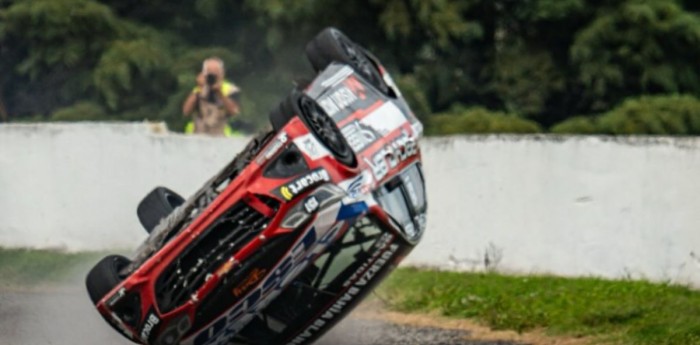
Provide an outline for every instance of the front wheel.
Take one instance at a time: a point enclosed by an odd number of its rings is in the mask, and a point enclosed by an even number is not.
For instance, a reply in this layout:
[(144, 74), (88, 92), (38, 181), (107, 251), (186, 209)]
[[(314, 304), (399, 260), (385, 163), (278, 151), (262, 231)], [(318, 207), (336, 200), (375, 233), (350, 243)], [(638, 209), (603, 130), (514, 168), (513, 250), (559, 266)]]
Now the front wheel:
[(86, 287), (93, 304), (97, 304), (100, 300), (120, 283), (122, 279), (120, 272), (130, 263), (130, 260), (125, 257), (118, 255), (111, 255), (104, 258), (94, 266), (92, 270), (88, 274), (86, 280)]

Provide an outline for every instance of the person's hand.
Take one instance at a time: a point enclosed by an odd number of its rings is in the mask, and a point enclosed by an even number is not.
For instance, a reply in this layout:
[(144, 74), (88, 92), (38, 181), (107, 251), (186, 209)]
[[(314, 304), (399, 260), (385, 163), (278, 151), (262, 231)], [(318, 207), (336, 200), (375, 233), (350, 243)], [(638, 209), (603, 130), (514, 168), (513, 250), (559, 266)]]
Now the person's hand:
[(202, 88), (204, 87), (206, 83), (206, 79), (204, 73), (200, 73), (196, 78), (197, 86), (200, 86), (198, 87)]

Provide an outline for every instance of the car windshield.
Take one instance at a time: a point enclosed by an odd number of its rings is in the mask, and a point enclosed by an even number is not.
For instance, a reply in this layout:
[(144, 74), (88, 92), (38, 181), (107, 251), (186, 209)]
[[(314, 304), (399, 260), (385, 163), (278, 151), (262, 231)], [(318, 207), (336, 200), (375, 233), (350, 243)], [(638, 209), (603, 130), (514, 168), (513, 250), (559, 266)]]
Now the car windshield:
[(377, 193), (377, 199), (382, 206), (393, 219), (396, 222), (400, 225), (405, 233), (409, 238), (413, 238), (417, 237), (424, 227), (424, 223), (426, 207), (425, 187), (421, 170), (419, 164), (415, 164), (406, 169), (399, 175), (385, 184)]

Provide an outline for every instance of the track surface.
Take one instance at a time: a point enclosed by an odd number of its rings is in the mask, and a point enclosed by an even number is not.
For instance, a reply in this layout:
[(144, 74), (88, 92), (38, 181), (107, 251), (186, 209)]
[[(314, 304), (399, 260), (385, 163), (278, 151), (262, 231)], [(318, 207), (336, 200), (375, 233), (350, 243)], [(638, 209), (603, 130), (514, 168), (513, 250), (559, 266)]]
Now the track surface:
[[(116, 333), (101, 319), (90, 303), (86, 293), (76, 288), (68, 289), (34, 291), (0, 290), (0, 345), (20, 344), (41, 345), (69, 345), (96, 344), (109, 345), (132, 344)], [(316, 344), (321, 345), (412, 345), (438, 344), (443, 345), (509, 345), (514, 343), (499, 341), (482, 341), (466, 340), (467, 333), (459, 331), (397, 325), (364, 317), (368, 314), (367, 307), (360, 306), (361, 313), (354, 313), (338, 325)]]

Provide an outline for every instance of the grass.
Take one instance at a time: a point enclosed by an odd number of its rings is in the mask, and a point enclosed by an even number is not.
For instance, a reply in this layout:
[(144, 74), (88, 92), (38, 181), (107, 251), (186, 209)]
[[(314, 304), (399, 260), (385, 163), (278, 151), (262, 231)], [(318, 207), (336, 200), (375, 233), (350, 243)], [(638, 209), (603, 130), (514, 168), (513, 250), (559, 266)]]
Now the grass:
[(83, 279), (89, 269), (102, 257), (104, 253), (67, 253), (58, 251), (44, 250), (12, 249), (0, 248), (0, 287), (29, 287), (49, 285), (66, 285)]
[(379, 289), (379, 294), (385, 298), (393, 309), (406, 312), (436, 312), (449, 317), (474, 319), (496, 329), (508, 329), (520, 332), (535, 329), (544, 329), (547, 334), (578, 337), (589, 336), (604, 343), (652, 345), (677, 344), (700, 344), (700, 292), (686, 287), (638, 281), (607, 280), (594, 278), (566, 278), (547, 276), (509, 276), (493, 273), (458, 273), (408, 268), (396, 270)]

